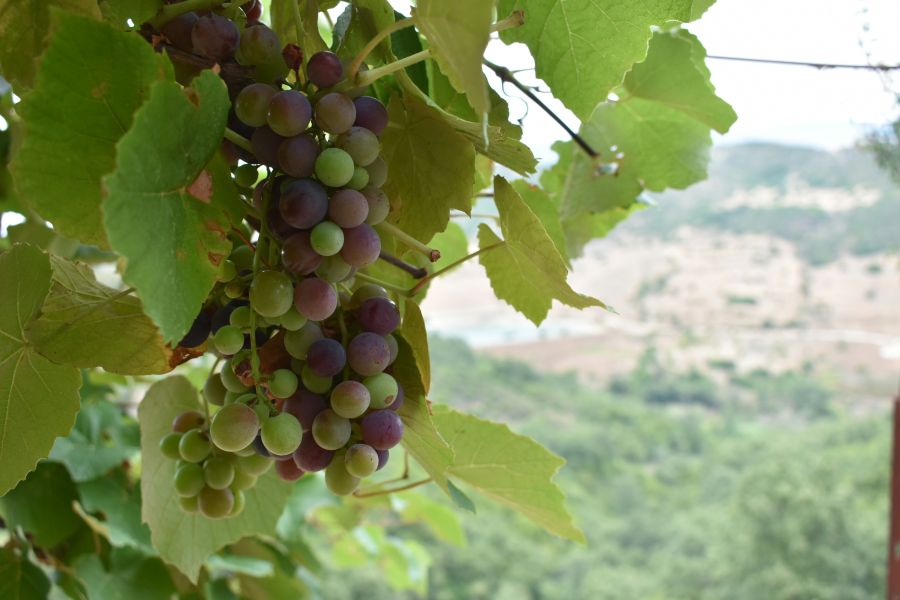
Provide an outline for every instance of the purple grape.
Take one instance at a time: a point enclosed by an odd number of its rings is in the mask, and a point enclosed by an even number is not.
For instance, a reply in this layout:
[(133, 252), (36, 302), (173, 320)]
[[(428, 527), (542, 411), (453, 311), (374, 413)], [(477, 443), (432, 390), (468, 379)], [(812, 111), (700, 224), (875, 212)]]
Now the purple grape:
[(382, 336), (386, 336), (396, 330), (400, 323), (400, 314), (398, 309), (394, 302), (388, 299), (376, 297), (365, 300), (359, 307), (356, 312), (357, 317), (361, 328), (366, 331), (376, 333)]
[(266, 213), (266, 221), (269, 232), (279, 241), (284, 242), (298, 231), (283, 220), (279, 208), (280, 202), (274, 201), (274, 195), (270, 200), (270, 205)]
[(325, 281), (316, 277), (311, 277), (301, 281), (296, 285), (294, 295), (294, 304), (298, 312), (309, 319), (315, 321), (323, 321), (332, 315), (337, 307), (337, 293), (331, 285)]
[(181, 340), (178, 345), (187, 348), (192, 348), (200, 345), (207, 340), (210, 334), (212, 324), (210, 315), (202, 310), (197, 316), (192, 324), (190, 329)]
[(247, 26), (241, 34), (239, 44), (240, 51), (239, 57), (243, 63), (254, 65), (268, 64), (281, 57), (281, 43), (276, 33), (264, 24), (257, 23)]
[(328, 214), (331, 220), (344, 229), (356, 227), (364, 223), (369, 211), (369, 205), (365, 196), (360, 192), (350, 189), (340, 189), (333, 193), (329, 202)]
[(361, 423), (361, 428), (363, 441), (377, 450), (388, 450), (394, 447), (401, 441), (403, 434), (403, 424), (400, 418), (395, 412), (388, 410), (376, 410), (365, 416)]
[(260, 126), (253, 133), (250, 140), (253, 153), (259, 162), (267, 166), (274, 168), (278, 168), (278, 149), (284, 138), (276, 133), (267, 126)]
[(352, 100), (343, 94), (334, 92), (326, 95), (319, 100), (315, 107), (315, 120), (317, 125), (326, 132), (332, 134), (340, 134), (348, 130), (352, 127), (356, 117), (356, 111)]
[(295, 481), (302, 477), (305, 473), (293, 460), (276, 461), (275, 468), (276, 473), (281, 480), (286, 481)]
[(223, 61), (233, 57), (239, 42), (239, 31), (234, 23), (228, 19), (219, 15), (212, 13), (197, 19), (191, 33), (192, 45), (196, 53), (216, 61)]
[(348, 345), (347, 352), (348, 361), (352, 369), (357, 373), (364, 376), (369, 376), (379, 374), (388, 366), (390, 359), (390, 353), (389, 348), (383, 337), (374, 333), (364, 332), (355, 336)]
[(399, 347), (396, 338), (392, 335), (385, 335), (384, 338), (388, 345), (390, 350), (390, 363), (393, 364), (397, 357), (399, 352)]
[(289, 180), (290, 181), (282, 186), (279, 207), (280, 213), (285, 222), (298, 229), (310, 229), (325, 218), (328, 208), (328, 198), (325, 189), (318, 183), (310, 179)]
[(320, 51), (310, 57), (307, 67), (307, 74), (310, 81), (319, 88), (326, 88), (331, 87), (338, 83), (343, 77), (343, 67), (341, 62), (337, 55), (328, 51)]
[(329, 465), (334, 455), (334, 451), (324, 449), (317, 445), (312, 435), (308, 432), (303, 435), (300, 445), (293, 453), (293, 459), (298, 466), (305, 471), (310, 472), (322, 471)]
[[(253, 83), (241, 89), (234, 101), (233, 108), (236, 117), (247, 127), (258, 127), (266, 125), (269, 104), (278, 91), (272, 86), (261, 83)], [(238, 131), (243, 135), (252, 135), (252, 129), (250, 134)]]
[(381, 249), (381, 241), (376, 231), (369, 225), (365, 223), (357, 227), (344, 230), (344, 244), (340, 252), (341, 257), (350, 265), (359, 268), (372, 264), (378, 259)]
[(298, 135), (308, 127), (312, 113), (312, 107), (306, 96), (300, 92), (293, 90), (285, 90), (274, 95), (269, 104), (267, 120), (270, 128), (278, 134), (285, 137), (290, 137)]
[(321, 412), (329, 407), (327, 399), (322, 396), (301, 388), (285, 401), (282, 410), (291, 414), (298, 419), (304, 432), (311, 430), (315, 417)]
[(382, 450), (376, 449), (376, 453), (378, 454), (378, 465), (376, 471), (380, 470), (387, 465), (389, 458), (389, 450)]
[(182, 50), (192, 52), (192, 30), (198, 19), (198, 15), (193, 12), (188, 12), (174, 18), (160, 28), (161, 33), (170, 41), (172, 45)]
[(258, 432), (252, 443), (252, 445), (257, 454), (266, 457), (274, 457), (265, 447), (262, 441), (261, 435)]
[(321, 377), (332, 377), (338, 374), (344, 367), (346, 363), (346, 353), (341, 343), (336, 340), (328, 338), (324, 338), (313, 343), (308, 350), (307, 359), (307, 364), (311, 371)]
[(285, 267), (293, 273), (300, 275), (307, 275), (313, 273), (318, 267), (322, 261), (322, 257), (314, 251), (310, 243), (310, 233), (307, 231), (301, 231), (288, 238), (284, 243), (282, 251), (282, 261)]
[(280, 145), (278, 151), (278, 160), (281, 170), (292, 177), (305, 178), (313, 174), (315, 161), (320, 151), (318, 143), (310, 135), (299, 135), (284, 140)]
[(383, 104), (378, 99), (368, 96), (360, 96), (353, 101), (356, 109), (356, 116), (354, 125), (366, 128), (376, 135), (380, 135), (382, 131), (386, 128), (389, 118), (387, 110)]
[(241, 6), (242, 11), (245, 13), (248, 25), (256, 23), (260, 19), (262, 12), (262, 6), (259, 0), (251, 0)]

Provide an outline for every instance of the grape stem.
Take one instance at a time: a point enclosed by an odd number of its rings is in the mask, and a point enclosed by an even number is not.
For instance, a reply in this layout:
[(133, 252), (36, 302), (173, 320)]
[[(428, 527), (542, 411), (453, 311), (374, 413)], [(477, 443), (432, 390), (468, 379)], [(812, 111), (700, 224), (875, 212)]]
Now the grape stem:
[(416, 22), (413, 17), (396, 20), (393, 24), (378, 32), (354, 58), (348, 68), (347, 77), (347, 81), (354, 81), (359, 70), (362, 64), (369, 54), (385, 39), (395, 32), (410, 26), (414, 26)]
[[(209, 405), (207, 397), (205, 393), (201, 393), (203, 400), (204, 407), (206, 419), (206, 423), (209, 424), (211, 420), (210, 415)], [(211, 378), (215, 373), (216, 369), (222, 360), (222, 356), (217, 356), (211, 369), (209, 375), (207, 379)]]
[(471, 259), (479, 255), (500, 247), (506, 244), (506, 240), (501, 241), (478, 249), (477, 251), (473, 252), (443, 268), (428, 275), (420, 281), (407, 292), (407, 296), (414, 296), (422, 288), (432, 280), (452, 270)]
[(367, 491), (358, 491), (353, 493), (353, 496), (357, 498), (362, 498), (386, 495), (411, 489), (427, 484), (433, 481), (433, 480), (430, 476), (428, 478), (397, 487), (393, 488), (366, 492)]
[(441, 255), (439, 251), (431, 248), (422, 243), (392, 224), (387, 222), (382, 222), (376, 226), (376, 229), (380, 229), (388, 234), (393, 236), (406, 245), (427, 257), (432, 262), (439, 260)]
[(374, 69), (359, 73), (354, 80), (348, 79), (350, 81), (354, 81), (354, 84), (359, 87), (367, 87), (382, 77), (397, 72), (424, 60), (431, 56), (431, 49), (426, 49)]
[(390, 290), (400, 295), (404, 296), (408, 295), (408, 290), (398, 286), (371, 276), (361, 272), (357, 272), (354, 278), (378, 285), (388, 290)]
[[(250, 140), (244, 137), (235, 131), (227, 127), (226, 126), (224, 133), (224, 138), (241, 148), (249, 152), (252, 152), (252, 146)], [(176, 5), (168, 5), (171, 6), (178, 6)]]
[(381, 250), (379, 257), (382, 260), (406, 272), (416, 279), (420, 279), (427, 276), (427, 272), (424, 268), (416, 267), (391, 254)]
[(194, 11), (207, 10), (223, 4), (222, 0), (184, 0), (183, 2), (172, 4), (166, 4), (160, 10), (148, 23), (156, 29), (183, 14)]

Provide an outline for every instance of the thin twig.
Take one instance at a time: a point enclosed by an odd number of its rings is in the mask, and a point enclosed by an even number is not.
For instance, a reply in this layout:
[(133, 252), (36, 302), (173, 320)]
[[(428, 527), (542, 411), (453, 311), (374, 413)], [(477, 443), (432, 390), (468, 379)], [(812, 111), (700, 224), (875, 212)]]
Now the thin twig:
[(416, 279), (420, 279), (427, 276), (427, 271), (423, 268), (412, 265), (382, 250), (379, 256), (380, 259), (406, 272)]
[(788, 60), (768, 59), (748, 57), (741, 57), (718, 55), (707, 55), (708, 59), (769, 64), (789, 66), (798, 66), (809, 67), (819, 69), (849, 69), (864, 70), (883, 71), (900, 70), (900, 64), (896, 65), (874, 64), (854, 64), (832, 63), (809, 62)]
[(429, 483), (433, 481), (431, 477), (408, 484), (399, 487), (368, 492), (362, 491), (353, 492), (354, 497), (361, 498), (371, 497), (390, 494), (415, 488)]
[(438, 270), (422, 279), (412, 288), (408, 292), (408, 296), (413, 296), (423, 287), (436, 278), (450, 271), (471, 259), (481, 254), (499, 247), (505, 245), (505, 239), (479, 249), (473, 252), (443, 268)]
[(376, 226), (376, 229), (380, 229), (393, 236), (406, 245), (427, 257), (432, 262), (439, 260), (441, 255), (439, 251), (431, 248), (419, 241), (389, 222), (385, 221)]

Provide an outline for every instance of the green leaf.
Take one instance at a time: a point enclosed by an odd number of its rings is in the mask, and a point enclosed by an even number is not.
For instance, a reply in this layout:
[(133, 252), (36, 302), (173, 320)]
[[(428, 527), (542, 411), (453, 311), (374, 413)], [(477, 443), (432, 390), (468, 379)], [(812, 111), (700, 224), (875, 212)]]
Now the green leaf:
[(89, 524), (96, 532), (99, 528), (112, 545), (118, 547), (127, 546), (135, 548), (149, 554), (156, 554), (151, 544), (150, 531), (146, 524), (141, 522), (141, 506), (140, 489), (129, 482), (122, 472), (110, 477), (102, 477), (77, 484), (81, 499), (81, 505), (86, 512), (102, 514), (102, 520), (90, 516)]
[(75, 532), (82, 522), (73, 511), (72, 504), (78, 497), (76, 487), (64, 465), (43, 460), (25, 479), (0, 499), (8, 526), (12, 528), (21, 527), (32, 535), (36, 544), (49, 549), (58, 545)]
[(468, 239), (465, 232), (460, 225), (451, 221), (448, 225), (446, 230), (434, 236), (430, 243), (430, 247), (437, 249), (441, 255), (439, 260), (435, 262), (433, 266), (434, 270), (439, 270), (465, 257), (468, 253)]
[(98, 283), (91, 268), (52, 256), (53, 276), (51, 290), (43, 305), (41, 317), (30, 324), (27, 331), (28, 338), (40, 353), (53, 361), (82, 368), (102, 367), (109, 372), (130, 375), (158, 374), (169, 371), (172, 350), (164, 344), (157, 328), (144, 313), (140, 300)]
[(449, 220), (449, 209), (456, 208), (468, 212), (471, 205), (475, 151), (471, 144), (451, 127), (436, 110), (413, 98), (407, 96), (403, 101), (394, 96), (388, 105), (390, 123), (382, 138), (382, 155), (389, 166), (389, 176), (385, 189), (391, 198), (393, 210), (391, 220), (406, 232), (425, 243), (435, 234), (445, 229)]
[(20, 549), (12, 545), (8, 545), (0, 548), (0, 598), (11, 600), (45, 600), (50, 590), (50, 582), (42, 570), (23, 555)]
[[(347, 8), (341, 19), (346, 20), (346, 27), (341, 34), (337, 53), (343, 58), (350, 60), (355, 57), (378, 32), (392, 25), (395, 21), (395, 12), (389, 3), (385, 0), (354, 0)], [(366, 63), (375, 66), (389, 62), (394, 59), (391, 49), (391, 36), (377, 45), (366, 59)]]
[(521, 198), (538, 218), (564, 261), (568, 262), (565, 236), (556, 207), (544, 190), (523, 180), (514, 180), (511, 185)]
[(31, 246), (17, 245), (0, 256), (0, 304), (0, 416), (0, 495), (4, 494), (34, 468), (38, 460), (47, 456), (57, 436), (67, 435), (72, 426), (79, 407), (78, 394), (81, 378), (76, 368), (54, 364), (35, 352), (26, 340), (25, 330), (30, 321), (37, 315), (50, 287), (51, 273), (49, 257)]
[(213, 575), (226, 575), (230, 573), (237, 573), (247, 575), (258, 578), (271, 576), (274, 572), (274, 566), (270, 561), (256, 558), (223, 553), (210, 556), (206, 563), (207, 567), (211, 571)]
[[(333, 2), (315, 2), (311, 0), (276, 0), (267, 3), (266, 10), (269, 14), (272, 29), (276, 32), (282, 44), (295, 43), (301, 47), (304, 51), (306, 59), (316, 52), (328, 49), (318, 29), (318, 10), (325, 10), (333, 5)], [(298, 39), (294, 9), (295, 5), (299, 14), (302, 28)]]
[(567, 269), (563, 259), (540, 220), (504, 178), (497, 176), (494, 180), (495, 201), (500, 215), (500, 227), (504, 236), (503, 241), (485, 224), (480, 224), (478, 236), (481, 252), (479, 259), (485, 269), (496, 296), (505, 301), (537, 325), (545, 319), (554, 299), (576, 308), (605, 307), (603, 303), (591, 297), (578, 294), (567, 284)]
[(91, 554), (83, 554), (74, 561), (73, 566), (77, 575), (84, 583), (90, 598), (101, 598), (105, 600), (155, 600), (172, 597), (176, 591), (170, 575), (162, 561), (154, 557), (146, 557), (131, 549), (114, 548), (111, 553), (109, 570), (105, 569), (99, 556)]
[(428, 41), (434, 57), (455, 88), (465, 94), (480, 120), (490, 107), (486, 81), (482, 71), (482, 61), (489, 37), (494, 7), (492, 2), (481, 0), (457, 0), (451, 3), (439, 0), (418, 0), (414, 14), (417, 26)]
[[(218, 265), (230, 252), (231, 244), (227, 237), (231, 219), (239, 216), (241, 210), (235, 187), (225, 166), (218, 157), (211, 162), (221, 141), (230, 104), (224, 82), (213, 71), (205, 70), (192, 81), (192, 87), (184, 90), (175, 82), (157, 82), (148, 101), (135, 115), (134, 124), (118, 145), (116, 170), (104, 179), (108, 195), (104, 203), (105, 222), (112, 247), (128, 260), (123, 277), (136, 290), (143, 301), (145, 311), (159, 327), (165, 342), (177, 342), (187, 332), (214, 284)], [(212, 184), (194, 196), (189, 186), (200, 177)]]
[(141, 493), (142, 497), (142, 519), (149, 525), (153, 544), (163, 559), (177, 568), (193, 582), (197, 582), (202, 564), (215, 551), (246, 536), (253, 535), (275, 535), (275, 527), (291, 489), (290, 485), (280, 481), (272, 471), (259, 478), (255, 487), (245, 492), (246, 506), (241, 515), (220, 520), (211, 520), (199, 514), (189, 514), (182, 511), (173, 484), (175, 462), (164, 457), (159, 449), (159, 440), (170, 431), (173, 418), (185, 410), (199, 410), (200, 404), (198, 392), (185, 377), (174, 376), (155, 383), (148, 391), (139, 408), (139, 420), (141, 425), (142, 467)]
[(134, 112), (144, 103), (152, 81), (171, 77), (169, 61), (153, 51), (150, 45), (138, 35), (119, 31), (105, 23), (58, 12), (55, 18), (55, 33), (41, 63), (34, 90), (16, 106), (24, 125), (24, 143), (15, 156), (11, 167), (19, 193), (41, 216), (53, 223), (55, 230), (65, 236), (105, 247), (106, 241), (100, 209), (102, 199), (101, 178), (116, 167), (116, 144), (131, 125)]
[(78, 242), (61, 236), (44, 224), (32, 219), (28, 219), (24, 222), (8, 228), (8, 238), (11, 243), (22, 243), (34, 245), (51, 254), (59, 256), (70, 257), (74, 254), (79, 246)]
[(410, 301), (405, 304), (405, 311), (400, 334), (409, 346), (416, 366), (419, 372), (424, 393), (427, 395), (430, 389), (431, 377), (431, 371), (426, 327), (421, 310), (415, 302)]
[(0, 38), (0, 70), (6, 79), (15, 85), (20, 93), (25, 88), (32, 86), (36, 69), (35, 63), (45, 48), (51, 27), (51, 14), (54, 8), (96, 19), (101, 18), (96, 2), (92, 0), (0, 0), (0, 30), (4, 33)]
[(437, 537), (443, 541), (463, 548), (466, 544), (466, 538), (458, 514), (448, 507), (420, 493), (412, 491), (392, 496), (392, 504), (395, 511), (399, 513), (406, 522), (423, 524)]
[(484, 130), (482, 125), (457, 117), (448, 113), (442, 113), (446, 122), (455, 130), (473, 144), (477, 152), (507, 167), (520, 174), (525, 175), (535, 171), (537, 163), (529, 147), (518, 140), (521, 134), (520, 128), (510, 124), (500, 126), (492, 125), (487, 126), (487, 142), (484, 138)]
[(574, 524), (565, 504), (565, 496), (552, 479), (565, 461), (530, 438), (514, 433), (505, 425), (484, 420), (440, 406), (435, 408), (434, 421), (440, 432), (454, 450), (454, 461), (447, 471), (448, 475), (471, 486), (484, 495), (519, 512), (536, 524), (557, 535), (580, 542), (585, 542), (584, 535)]
[(605, 100), (610, 91), (620, 84), (626, 72), (646, 55), (652, 27), (671, 20), (688, 21), (691, 17), (692, 0), (635, 0), (631, 2), (612, 0), (500, 0), (499, 13), (504, 16), (515, 10), (524, 10), (525, 25), (500, 32), (501, 39), (506, 43), (525, 42), (534, 57), (537, 76), (547, 82), (556, 96), (581, 119), (586, 118), (598, 103)]
[(99, 8), (105, 20), (121, 28), (129, 27), (127, 22), (130, 18), (134, 24), (138, 26), (152, 17), (160, 10), (165, 3), (164, 0), (98, 0)]

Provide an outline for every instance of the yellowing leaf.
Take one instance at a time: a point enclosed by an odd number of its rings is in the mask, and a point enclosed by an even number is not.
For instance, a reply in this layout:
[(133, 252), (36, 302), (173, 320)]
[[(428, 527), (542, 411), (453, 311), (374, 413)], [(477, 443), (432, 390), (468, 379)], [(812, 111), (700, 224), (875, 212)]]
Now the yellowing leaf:
[(409, 301), (405, 304), (405, 309), (401, 333), (403, 337), (410, 346), (417, 367), (419, 371), (425, 395), (429, 392), (431, 380), (431, 373), (427, 334), (424, 319), (417, 303)]

